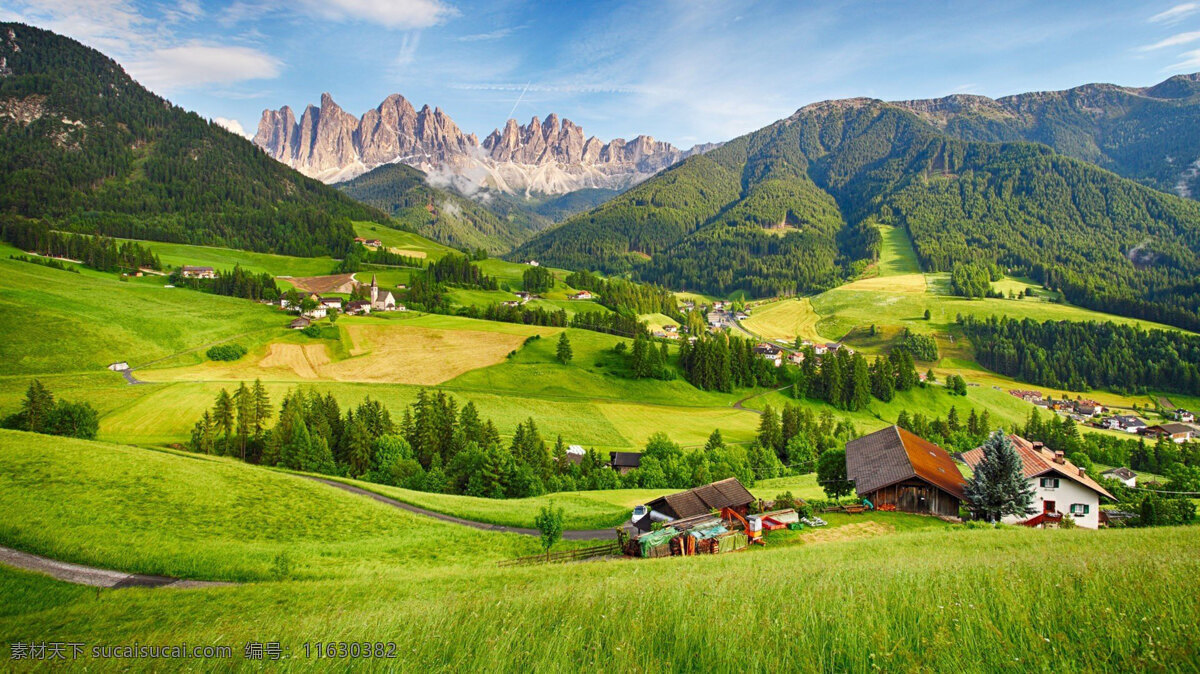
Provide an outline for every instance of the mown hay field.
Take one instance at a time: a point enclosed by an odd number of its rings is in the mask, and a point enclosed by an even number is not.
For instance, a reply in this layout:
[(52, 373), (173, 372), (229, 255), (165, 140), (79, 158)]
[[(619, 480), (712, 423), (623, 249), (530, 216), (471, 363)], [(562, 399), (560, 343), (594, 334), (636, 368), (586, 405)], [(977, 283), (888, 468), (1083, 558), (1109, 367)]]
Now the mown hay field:
[(749, 317), (741, 322), (747, 329), (765, 339), (774, 340), (794, 341), (797, 337), (817, 343), (829, 341), (817, 331), (817, 324), (821, 317), (814, 311), (809, 298), (790, 298), (756, 306)]

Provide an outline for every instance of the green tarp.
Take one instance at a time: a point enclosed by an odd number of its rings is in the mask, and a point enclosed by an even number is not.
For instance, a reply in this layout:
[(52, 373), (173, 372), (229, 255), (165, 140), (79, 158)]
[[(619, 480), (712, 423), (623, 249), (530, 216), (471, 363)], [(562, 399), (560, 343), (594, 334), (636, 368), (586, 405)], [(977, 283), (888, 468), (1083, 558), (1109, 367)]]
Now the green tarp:
[(680, 532), (672, 527), (667, 527), (660, 530), (648, 532), (639, 537), (638, 541), (643, 557), (647, 557), (654, 556), (649, 553), (654, 548), (668, 544), (670, 540), (677, 536)]
[(691, 536), (699, 540), (714, 538), (729, 531), (722, 525), (716, 525), (707, 529), (697, 530), (690, 531)]
[(745, 548), (748, 544), (748, 540), (746, 534), (742, 532), (735, 532), (729, 535), (724, 536), (718, 539), (718, 554), (731, 552)]

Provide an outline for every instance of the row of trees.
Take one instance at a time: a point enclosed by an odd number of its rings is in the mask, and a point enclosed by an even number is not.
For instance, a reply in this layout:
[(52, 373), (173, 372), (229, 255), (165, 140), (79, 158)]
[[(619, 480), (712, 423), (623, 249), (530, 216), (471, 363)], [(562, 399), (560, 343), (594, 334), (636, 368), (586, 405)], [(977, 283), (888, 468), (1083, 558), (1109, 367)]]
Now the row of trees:
[(893, 399), (897, 391), (907, 391), (921, 384), (912, 356), (906, 351), (897, 349), (885, 357), (881, 356), (870, 363), (861, 353), (851, 354), (844, 348), (817, 355), (811, 346), (801, 352), (804, 357), (794, 376), (792, 391), (793, 397), (822, 400), (838, 408), (852, 411), (864, 409), (874, 397), (886, 403)]
[[(256, 274), (245, 270), (236, 264), (232, 271), (215, 270), (216, 277), (211, 279), (184, 277), (180, 268), (173, 271), (169, 278), (173, 285), (216, 294), (254, 300), (274, 301), (280, 297), (280, 291), (272, 275), (265, 272)], [(293, 291), (298, 302), (292, 306), (299, 306), (300, 296)]]
[(656, 285), (645, 283), (635, 283), (619, 278), (605, 279), (586, 271), (578, 271), (567, 276), (566, 283), (574, 288), (591, 291), (599, 296), (598, 303), (615, 311), (624, 310), (632, 314), (662, 313), (677, 319), (679, 314), (674, 293)]
[(909, 410), (903, 410), (898, 414), (896, 425), (945, 448), (955, 451), (967, 451), (981, 445), (993, 429), (991, 425), (990, 413), (986, 408), (979, 412), (972, 408), (964, 422), (956, 406), (951, 406), (945, 418), (933, 417), (927, 418), (924, 413), (918, 411), (910, 414)]
[(950, 276), (950, 290), (952, 294), (970, 298), (1001, 297), (1001, 293), (993, 290), (991, 283), (1003, 279), (1003, 272), (994, 262), (963, 262), (954, 265)]
[(702, 334), (694, 343), (684, 340), (680, 347), (679, 363), (691, 383), (699, 389), (728, 392), (738, 387), (766, 386), (775, 385), (782, 370), (754, 353), (754, 345), (752, 341), (724, 333)]
[[(230, 392), (223, 390), (194, 427), (189, 447), (192, 451), (238, 457), (247, 461), (305, 471), (353, 477), (418, 490), (496, 498), (517, 498), (564, 490), (611, 489), (625, 487), (660, 488), (688, 488), (733, 476), (752, 486), (755, 480), (787, 474), (773, 445), (754, 442), (748, 447), (729, 446), (715, 430), (703, 452), (688, 452), (659, 432), (645, 446), (640, 468), (620, 476), (592, 449), (577, 462), (570, 459), (561, 436), (550, 446), (532, 418), (518, 424), (510, 441), (503, 441), (493, 421), (481, 417), (472, 402), (462, 406), (445, 392), (422, 390), (397, 422), (379, 402), (368, 399), (343, 413), (334, 396), (296, 388), (285, 396), (272, 427), (270, 402), (260, 382)], [(794, 449), (801, 446), (795, 435), (802, 433), (826, 434), (815, 443), (822, 448), (851, 433), (847, 426), (785, 410), (783, 431)], [(559, 341), (559, 357), (570, 360), (570, 341)]]
[(55, 399), (51, 391), (35, 378), (30, 384), (22, 401), (20, 410), (0, 420), (0, 427), (16, 430), (86, 439), (94, 439), (98, 430), (98, 414), (87, 402), (79, 403)]
[(143, 267), (157, 270), (163, 268), (160, 259), (151, 250), (136, 242), (119, 242), (103, 236), (88, 236), (55, 231), (45, 222), (8, 215), (0, 217), (0, 239), (18, 248), (44, 256), (79, 260), (84, 266), (106, 272), (134, 272)]
[(1104, 388), (1130, 393), (1154, 389), (1195, 395), (1200, 393), (1200, 338), (1177, 331), (1143, 330), (1136, 327), (1111, 323), (1021, 320), (994, 317), (982, 319), (967, 316), (959, 321), (974, 346), (977, 360), (987, 368), (1034, 384), (1077, 391)]

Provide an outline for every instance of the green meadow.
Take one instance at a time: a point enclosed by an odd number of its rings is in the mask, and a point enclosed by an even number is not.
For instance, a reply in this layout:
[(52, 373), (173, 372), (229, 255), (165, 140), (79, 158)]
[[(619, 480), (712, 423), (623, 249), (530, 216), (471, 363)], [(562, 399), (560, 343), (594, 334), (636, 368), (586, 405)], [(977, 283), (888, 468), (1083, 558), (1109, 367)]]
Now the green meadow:
[[(7, 431), (0, 434), (0, 503), (12, 514), (0, 527), (2, 544), (109, 568), (243, 582), (222, 588), (101, 590), (64, 584), (33, 573), (0, 569), (0, 638), (9, 643), (41, 638), (90, 644), (181, 643), (231, 646), (234, 659), (205, 668), (260, 669), (240, 656), (246, 641), (278, 641), (286, 651), (282, 670), (329, 668), (305, 642), (397, 642), (396, 659), (355, 659), (353, 667), (375, 671), (483, 670), (750, 671), (1186, 671), (1197, 665), (1200, 561), (1190, 554), (1200, 543), (1197, 527), (1113, 530), (969, 529), (914, 515), (828, 516), (829, 528), (769, 534), (767, 547), (726, 555), (500, 568), (495, 561), (535, 550), (535, 538), (476, 530), (426, 519), (304, 478), (232, 462), (81, 441), (55, 442)], [(87, 661), (89, 670), (157, 671), (160, 661)]]
[(140, 244), (155, 252), (166, 267), (177, 268), (185, 265), (208, 266), (221, 270), (229, 270), (237, 266), (254, 273), (267, 273), (273, 276), (314, 276), (330, 274), (339, 261), (329, 257), (307, 258), (245, 251), (227, 248), (144, 241)]

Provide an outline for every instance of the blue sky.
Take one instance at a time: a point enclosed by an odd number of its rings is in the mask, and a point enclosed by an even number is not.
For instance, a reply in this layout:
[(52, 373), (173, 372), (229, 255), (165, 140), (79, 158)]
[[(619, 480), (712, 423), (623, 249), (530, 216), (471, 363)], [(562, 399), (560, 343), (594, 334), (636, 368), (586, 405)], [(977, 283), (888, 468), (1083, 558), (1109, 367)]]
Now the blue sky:
[(440, 106), (467, 132), (485, 135), (511, 115), (523, 121), (555, 111), (603, 140), (646, 133), (681, 146), (726, 139), (757, 129), (813, 101), (854, 96), (894, 99), (934, 97), (959, 92), (996, 96), (1101, 81), (1129, 85), (1151, 85), (1175, 73), (1200, 71), (1200, 2), (898, 2), (732, 1), (558, 2), (423, 0), (265, 0), (143, 2), (138, 0), (0, 0), (0, 19), (25, 21), (75, 37), (119, 60), (142, 84), (207, 117), (235, 122), (252, 135), (262, 110), (289, 104), (298, 111), (328, 90), (342, 107), (358, 116), (395, 91), (417, 104)]

